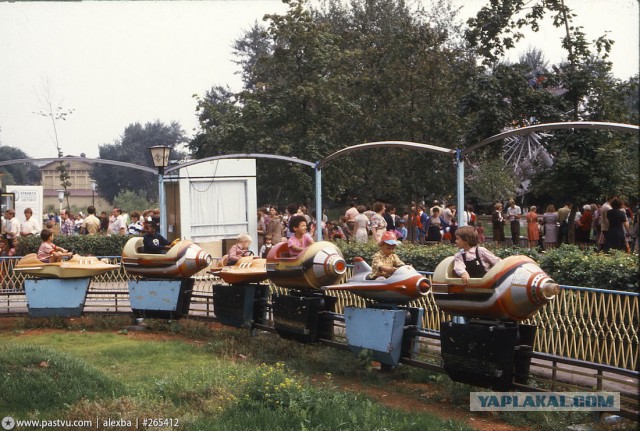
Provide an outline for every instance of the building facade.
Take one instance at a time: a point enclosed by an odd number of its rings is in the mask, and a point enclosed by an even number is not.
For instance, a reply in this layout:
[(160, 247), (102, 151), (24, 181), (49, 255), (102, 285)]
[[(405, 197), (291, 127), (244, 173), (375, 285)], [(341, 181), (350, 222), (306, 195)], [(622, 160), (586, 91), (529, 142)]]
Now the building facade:
[(71, 186), (67, 188), (67, 193), (62, 203), (59, 200), (59, 190), (63, 189), (60, 179), (60, 173), (55, 169), (59, 166), (59, 162), (51, 162), (40, 167), (41, 177), (41, 184), (43, 187), (43, 204), (45, 211), (50, 212), (51, 211), (58, 212), (61, 204), (63, 208), (69, 207), (74, 214), (81, 210), (85, 214), (87, 207), (93, 204), (96, 208), (98, 213), (103, 210), (107, 212), (110, 208), (109, 203), (100, 197), (97, 190), (94, 192), (91, 187), (91, 178), (92, 164), (90, 163), (72, 160), (65, 163)]

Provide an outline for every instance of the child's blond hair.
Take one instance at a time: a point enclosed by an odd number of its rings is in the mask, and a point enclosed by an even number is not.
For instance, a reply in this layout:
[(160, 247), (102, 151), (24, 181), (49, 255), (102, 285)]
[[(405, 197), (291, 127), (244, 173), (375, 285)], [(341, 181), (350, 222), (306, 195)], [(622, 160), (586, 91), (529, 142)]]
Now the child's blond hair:
[(247, 233), (243, 233), (238, 235), (237, 240), (238, 243), (245, 242), (251, 242), (252, 240), (251, 236)]

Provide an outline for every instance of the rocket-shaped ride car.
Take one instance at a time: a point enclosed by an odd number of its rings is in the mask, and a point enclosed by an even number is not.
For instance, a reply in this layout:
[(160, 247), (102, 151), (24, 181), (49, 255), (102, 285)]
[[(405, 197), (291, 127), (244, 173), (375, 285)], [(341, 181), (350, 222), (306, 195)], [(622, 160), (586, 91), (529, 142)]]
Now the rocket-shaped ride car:
[(460, 277), (453, 272), (453, 256), (446, 258), (437, 266), (432, 278), (432, 293), (438, 307), (448, 313), (469, 318), (481, 318), (499, 320), (521, 321), (530, 317), (560, 293), (560, 288), (533, 260), (525, 256), (518, 255), (507, 257), (491, 268), (483, 278), (473, 278), (465, 285)]
[(267, 279), (266, 263), (266, 259), (258, 258), (254, 256), (243, 256), (234, 265), (228, 265), (226, 261), (228, 257), (226, 254), (217, 265), (211, 267), (209, 272), (219, 277), (229, 284), (235, 284), (258, 283)]
[(212, 261), (210, 254), (189, 240), (181, 240), (177, 242), (164, 254), (152, 254), (143, 252), (143, 237), (137, 237), (127, 241), (122, 252), (122, 265), (129, 274), (151, 278), (170, 279), (187, 278), (210, 265)]
[(353, 275), (343, 284), (332, 285), (323, 287), (323, 290), (343, 291), (347, 291), (365, 298), (384, 303), (403, 304), (427, 295), (430, 288), (430, 284), (427, 278), (416, 271), (413, 267), (406, 265), (399, 268), (389, 278), (369, 279), (368, 277), (371, 273), (371, 268), (360, 256), (354, 259)]
[(289, 248), (287, 242), (282, 242), (275, 245), (267, 256), (266, 266), (268, 278), (275, 284), (281, 287), (291, 288), (301, 290), (318, 290), (323, 286), (335, 283), (341, 278), (346, 271), (347, 266), (341, 252), (334, 243), (321, 241), (312, 244), (300, 252), (297, 256), (293, 257), (289, 254)]

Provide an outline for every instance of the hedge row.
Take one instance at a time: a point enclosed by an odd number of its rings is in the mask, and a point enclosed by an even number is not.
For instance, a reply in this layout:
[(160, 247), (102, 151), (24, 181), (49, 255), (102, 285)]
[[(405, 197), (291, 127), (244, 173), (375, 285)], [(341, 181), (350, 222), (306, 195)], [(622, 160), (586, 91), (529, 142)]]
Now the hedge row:
[[(74, 252), (81, 255), (108, 256), (121, 256), (124, 245), (131, 236), (114, 235), (110, 236), (94, 235), (78, 235), (66, 236), (60, 235), (54, 237), (54, 243), (58, 246)], [(30, 236), (32, 237), (21, 238), (16, 249), (16, 255), (23, 256), (30, 253), (36, 253), (42, 241), (39, 236)]]
[[(495, 248), (487, 246), (493, 253), (502, 258), (512, 255), (527, 255), (537, 262), (544, 271), (557, 282), (563, 285), (570, 285), (615, 290), (638, 292), (638, 282), (640, 274), (638, 268), (638, 255), (624, 253), (617, 251), (606, 253), (597, 252), (591, 248), (583, 250), (576, 246), (565, 244), (558, 248), (549, 250), (542, 253), (524, 248)], [(442, 244), (433, 246), (418, 245), (410, 243), (404, 243), (397, 248), (397, 253), (401, 260), (414, 266), (417, 270), (433, 272), (438, 264), (445, 258), (454, 254), (457, 250), (455, 246)], [(338, 244), (348, 264), (352, 262), (353, 258), (359, 256), (370, 262), (373, 256), (378, 250), (378, 246), (374, 242), (362, 243), (348, 243), (341, 240)]]

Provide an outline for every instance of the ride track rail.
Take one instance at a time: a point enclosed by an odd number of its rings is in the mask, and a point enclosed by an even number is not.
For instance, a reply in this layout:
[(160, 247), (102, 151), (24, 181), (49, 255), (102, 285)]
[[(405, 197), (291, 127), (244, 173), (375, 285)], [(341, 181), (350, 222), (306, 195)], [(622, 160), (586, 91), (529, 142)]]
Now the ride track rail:
[[(640, 372), (612, 366), (533, 351), (526, 354), (531, 356), (531, 366), (527, 384), (513, 383), (513, 388), (520, 391), (541, 392), (564, 391), (603, 391), (620, 392), (621, 405), (620, 416), (640, 423), (639, 400), (640, 396), (639, 392)], [(441, 364), (440, 351), (440, 332), (409, 325), (405, 329), (405, 336), (409, 336), (422, 346), (419, 359), (404, 356), (399, 359), (402, 364), (441, 374), (447, 374)], [(119, 289), (105, 290), (90, 290), (87, 295), (84, 315), (131, 314), (128, 300), (128, 291)], [(0, 291), (0, 316), (17, 317), (28, 315), (24, 291), (12, 290)], [(192, 305), (188, 318), (206, 321), (217, 321), (213, 312), (212, 295), (193, 292), (192, 297)], [(342, 350), (349, 350), (344, 333), (344, 316), (338, 313), (323, 312), (325, 318), (334, 320), (334, 340), (318, 338), (318, 343)], [(276, 333), (270, 304), (266, 306), (269, 324), (252, 324), (252, 330), (261, 330)], [(25, 306), (18, 312), (11, 302), (24, 302)]]

